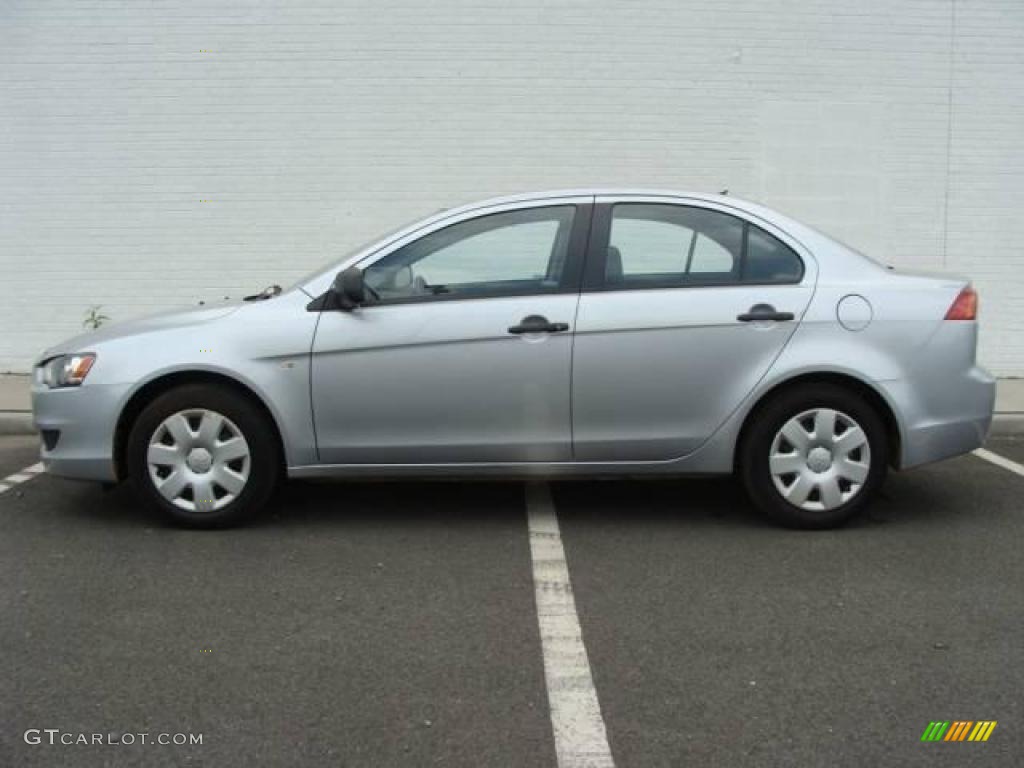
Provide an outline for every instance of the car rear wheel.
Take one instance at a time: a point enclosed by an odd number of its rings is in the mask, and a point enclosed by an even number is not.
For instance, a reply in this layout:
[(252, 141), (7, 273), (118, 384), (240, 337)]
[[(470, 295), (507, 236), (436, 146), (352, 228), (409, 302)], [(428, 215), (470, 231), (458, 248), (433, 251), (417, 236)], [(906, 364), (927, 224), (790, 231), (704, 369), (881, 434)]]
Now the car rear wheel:
[(249, 399), (221, 387), (198, 384), (179, 387), (159, 396), (143, 410), (130, 432), (126, 457), (129, 478), (142, 498), (154, 509), (173, 522), (191, 527), (212, 528), (234, 524), (258, 512), (269, 498), (279, 477), (280, 461), (276, 440), (264, 414)]
[(830, 384), (815, 384), (798, 387), (781, 393), (756, 412), (740, 449), (740, 468), (745, 486), (753, 502), (773, 519), (789, 527), (808, 528), (829, 528), (843, 524), (863, 509), (885, 477), (888, 458), (884, 425), (872, 406), (852, 391)]

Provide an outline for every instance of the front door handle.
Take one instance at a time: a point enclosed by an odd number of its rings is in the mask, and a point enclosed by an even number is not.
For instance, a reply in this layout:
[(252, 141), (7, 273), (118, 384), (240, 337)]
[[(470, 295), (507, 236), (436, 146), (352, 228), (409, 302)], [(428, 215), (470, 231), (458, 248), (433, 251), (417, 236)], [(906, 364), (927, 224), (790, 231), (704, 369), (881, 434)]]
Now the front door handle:
[(549, 322), (544, 316), (538, 315), (531, 315), (526, 317), (518, 324), (508, 328), (508, 332), (514, 334), (537, 333), (554, 333), (567, 331), (570, 326), (566, 323), (557, 322), (555, 323)]
[(794, 314), (790, 312), (782, 312), (776, 311), (772, 305), (761, 303), (753, 305), (747, 312), (737, 316), (737, 320), (741, 322), (774, 321), (790, 321), (794, 319)]

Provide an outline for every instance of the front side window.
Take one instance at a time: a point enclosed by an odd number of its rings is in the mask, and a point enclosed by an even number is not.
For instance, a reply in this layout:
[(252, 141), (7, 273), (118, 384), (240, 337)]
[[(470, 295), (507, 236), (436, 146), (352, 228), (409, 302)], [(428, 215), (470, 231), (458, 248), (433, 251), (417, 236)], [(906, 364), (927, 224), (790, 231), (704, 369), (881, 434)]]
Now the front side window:
[(802, 263), (795, 252), (776, 238), (742, 219), (714, 210), (677, 205), (628, 203), (615, 205), (612, 212), (605, 268), (605, 286), (614, 288), (671, 287), (690, 285), (799, 282), (803, 272)]
[(462, 298), (554, 292), (559, 290), (564, 272), (575, 209), (573, 205), (524, 209), (489, 215), (461, 222), (429, 234), (392, 252), (365, 269), (364, 280), (383, 302), (432, 298)]

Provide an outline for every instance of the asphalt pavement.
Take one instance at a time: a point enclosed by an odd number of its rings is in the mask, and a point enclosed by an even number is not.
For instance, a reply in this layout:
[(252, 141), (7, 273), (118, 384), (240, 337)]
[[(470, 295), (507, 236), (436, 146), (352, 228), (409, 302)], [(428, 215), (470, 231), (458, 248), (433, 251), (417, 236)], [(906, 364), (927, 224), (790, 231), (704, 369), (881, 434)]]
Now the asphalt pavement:
[[(0, 766), (264, 766), (556, 766), (556, 749), (549, 712), (523, 485), (515, 483), (289, 483), (268, 515), (249, 528), (201, 533), (165, 527), (141, 512), (127, 488), (111, 489), (41, 475), (0, 494)], [(1024, 537), (1024, 477), (970, 455), (890, 477), (869, 515), (837, 532), (795, 532), (772, 527), (754, 513), (731, 480), (571, 482), (551, 485), (582, 635), (612, 757), (616, 766), (1018, 766), (1024, 753), (1024, 567), (1018, 550)], [(930, 720), (984, 720), (999, 722), (987, 743), (920, 742)], [(37, 461), (33, 438), (0, 437), (0, 479)], [(989, 450), (1024, 463), (1024, 441), (999, 440)], [(202, 744), (149, 744), (161, 734), (201, 735)], [(60, 744), (81, 734), (110, 744)]]

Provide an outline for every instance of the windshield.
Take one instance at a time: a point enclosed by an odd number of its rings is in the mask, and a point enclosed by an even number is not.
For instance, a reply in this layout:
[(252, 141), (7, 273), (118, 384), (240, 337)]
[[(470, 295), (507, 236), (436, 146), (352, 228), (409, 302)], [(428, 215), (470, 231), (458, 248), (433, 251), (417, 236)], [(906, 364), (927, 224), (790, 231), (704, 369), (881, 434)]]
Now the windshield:
[[(417, 219), (408, 221), (399, 226), (360, 244), (356, 247), (350, 249), (334, 261), (334, 263), (343, 263), (362, 251), (369, 249), (373, 245), (387, 240), (421, 220)], [(302, 286), (315, 278), (329, 268), (329, 265), (322, 264), (312, 271), (290, 284), (287, 290), (291, 291)], [(442, 213), (446, 209), (440, 209), (437, 213)]]

